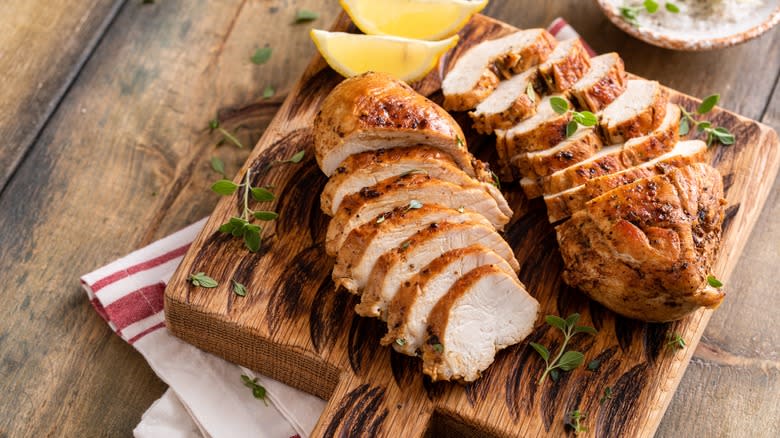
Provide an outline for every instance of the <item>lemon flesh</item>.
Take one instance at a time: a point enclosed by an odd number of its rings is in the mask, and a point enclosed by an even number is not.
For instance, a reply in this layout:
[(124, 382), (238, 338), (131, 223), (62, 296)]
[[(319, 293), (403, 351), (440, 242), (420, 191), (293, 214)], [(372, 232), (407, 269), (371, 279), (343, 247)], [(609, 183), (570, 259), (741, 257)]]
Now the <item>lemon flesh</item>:
[(398, 79), (409, 82), (421, 79), (436, 66), (440, 57), (457, 43), (458, 37), (454, 36), (441, 41), (427, 41), (396, 37), (353, 34), (338, 32), (329, 32), (315, 29), (311, 31), (311, 36), (316, 46), (326, 61), (332, 68), (345, 77), (351, 77), (370, 71), (387, 73)]
[(469, 1), (465, 0), (340, 0), (341, 5), (361, 31), (370, 35), (391, 35), (403, 37), (430, 40), (438, 40), (453, 35), (465, 25), (472, 16), (483, 9), (487, 5), (488, 0)]

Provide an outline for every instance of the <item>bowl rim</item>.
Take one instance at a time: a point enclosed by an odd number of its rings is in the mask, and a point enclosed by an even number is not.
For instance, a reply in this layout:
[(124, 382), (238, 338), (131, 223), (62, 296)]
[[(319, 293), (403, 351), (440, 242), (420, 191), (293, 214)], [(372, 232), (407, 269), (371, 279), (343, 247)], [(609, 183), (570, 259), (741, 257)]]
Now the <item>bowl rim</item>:
[(594, 0), (610, 21), (621, 30), (636, 38), (653, 45), (664, 48), (683, 51), (701, 51), (712, 50), (729, 47), (746, 42), (763, 34), (780, 22), (780, 6), (770, 13), (763, 22), (746, 30), (722, 37), (710, 38), (683, 39), (669, 36), (660, 31), (653, 29), (642, 29), (632, 25), (623, 19), (612, 2), (608, 0)]

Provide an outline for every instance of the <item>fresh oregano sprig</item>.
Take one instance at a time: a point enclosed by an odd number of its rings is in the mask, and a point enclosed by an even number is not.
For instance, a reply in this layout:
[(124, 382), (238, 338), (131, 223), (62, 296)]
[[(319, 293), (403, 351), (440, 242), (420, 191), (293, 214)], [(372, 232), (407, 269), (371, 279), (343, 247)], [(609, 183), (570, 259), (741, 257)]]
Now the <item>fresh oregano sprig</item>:
[[(638, 17), (643, 11), (653, 14), (659, 10), (660, 4), (653, 0), (646, 0), (639, 6), (624, 6), (618, 8), (622, 18), (633, 26), (639, 26)], [(672, 13), (679, 13), (680, 11), (679, 7), (675, 4), (670, 2), (665, 2), (664, 6), (666, 10)]]
[(594, 335), (598, 332), (593, 327), (576, 325), (581, 315), (575, 313), (568, 316), (565, 320), (560, 317), (548, 314), (545, 318), (546, 323), (553, 327), (558, 328), (564, 334), (564, 340), (560, 348), (555, 357), (551, 359), (551, 353), (546, 347), (540, 344), (532, 342), (530, 344), (542, 358), (547, 366), (537, 384), (543, 383), (548, 374), (555, 373), (557, 376), (558, 370), (565, 371), (573, 370), (582, 364), (584, 360), (584, 356), (581, 352), (575, 351), (566, 351), (566, 347), (572, 337), (579, 333), (586, 333)]
[(258, 379), (256, 378), (253, 379), (246, 375), (242, 374), (241, 378), (244, 385), (252, 390), (252, 393), (255, 398), (261, 400), (268, 406), (267, 398), (267, 391), (263, 386), (258, 383)]
[(192, 273), (188, 278), (188, 282), (189, 280), (193, 286), (207, 288), (214, 288), (218, 286), (218, 282), (214, 279), (203, 272)]
[(581, 433), (587, 432), (588, 428), (582, 423), (587, 417), (586, 413), (581, 411), (577, 409), (567, 414), (567, 419), (564, 425), (571, 428), (575, 436)]
[[(727, 128), (715, 126), (709, 121), (699, 121), (694, 118), (694, 114), (679, 106), (681, 113), (681, 117), (679, 129), (680, 135), (687, 135), (693, 126), (699, 132), (704, 132), (707, 136), (706, 141), (707, 145), (711, 146), (713, 142), (717, 141), (724, 145), (732, 145), (735, 141), (735, 137)], [(720, 100), (720, 94), (714, 94), (705, 98), (694, 112), (700, 116), (711, 111)]]
[(572, 136), (577, 130), (580, 125), (588, 127), (595, 126), (598, 122), (598, 117), (590, 111), (575, 111), (571, 108), (567, 100), (558, 96), (554, 96), (550, 98), (550, 104), (553, 110), (557, 113), (563, 115), (571, 111), (572, 113), (572, 120), (566, 125), (566, 137)]

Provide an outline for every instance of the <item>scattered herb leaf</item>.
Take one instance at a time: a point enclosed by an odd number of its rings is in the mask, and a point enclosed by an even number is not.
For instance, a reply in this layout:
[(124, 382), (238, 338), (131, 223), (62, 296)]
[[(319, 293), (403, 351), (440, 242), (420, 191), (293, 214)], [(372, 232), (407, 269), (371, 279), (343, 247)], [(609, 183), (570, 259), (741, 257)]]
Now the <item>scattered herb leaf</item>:
[(415, 209), (419, 209), (423, 207), (423, 205), (420, 201), (416, 200), (411, 200), (407, 208), (407, 210)]
[(192, 274), (187, 278), (193, 285), (197, 287), (210, 288), (214, 288), (218, 286), (217, 281), (207, 275), (203, 272), (197, 272), (199, 273)]
[(558, 96), (554, 96), (550, 98), (550, 103), (553, 110), (557, 113), (562, 115), (569, 111), (569, 104), (565, 99)]
[(499, 178), (497, 174), (491, 171), (492, 183), (494, 186), (500, 190), (501, 188), (501, 183)]
[(267, 394), (266, 390), (263, 386), (258, 383), (257, 378), (252, 379), (247, 376), (242, 374), (241, 378), (245, 386), (246, 386), (252, 390), (252, 393), (255, 398), (261, 400), (268, 406), (268, 403), (266, 398)]
[(647, 11), (648, 12), (652, 14), (658, 11), (660, 5), (657, 2), (653, 0), (644, 0), (643, 5)]
[(436, 343), (432, 345), (433, 350), (438, 353), (442, 353), (443, 351), (443, 345), (439, 343)]
[(275, 195), (267, 189), (260, 187), (253, 187), (250, 189), (252, 197), (259, 202), (267, 202), (271, 201), (275, 199)]
[(601, 362), (601, 360), (595, 359), (591, 361), (590, 361), (587, 366), (587, 370), (592, 371), (596, 371), (600, 368)]
[(278, 218), (278, 213), (271, 211), (256, 211), (252, 214), (256, 219), (264, 221), (270, 221), (274, 220)]
[(242, 297), (246, 296), (247, 292), (247, 291), (246, 287), (242, 284), (234, 280), (232, 280), (233, 286), (233, 292), (237, 295)]
[(216, 193), (225, 196), (232, 195), (236, 191), (239, 186), (231, 181), (225, 179), (221, 179), (216, 182), (211, 186), (211, 190)]
[(667, 343), (667, 347), (677, 349), (681, 349), (685, 348), (686, 344), (685, 340), (682, 337), (679, 333), (673, 333), (670, 337), (668, 342)]
[(464, 148), (465, 146), (464, 140), (459, 136), (456, 136), (457, 146), (460, 148)]
[(714, 276), (710, 274), (710, 275), (707, 276), (707, 281), (709, 285), (716, 288), (720, 288), (724, 286), (724, 284), (718, 279)]
[(296, 153), (291, 157), (289, 159), (278, 162), (279, 164), (290, 163), (296, 164), (301, 162), (305, 155), (305, 150), (301, 150)]
[(406, 344), (406, 340), (403, 338), (398, 338), (394, 341), (400, 346), (404, 346)]
[(576, 133), (578, 126), (577, 122), (574, 120), (572, 120), (567, 123), (566, 128), (566, 138), (570, 137)]
[(553, 110), (562, 116), (570, 111), (572, 112), (572, 119), (566, 124), (566, 137), (570, 137), (575, 134), (580, 125), (587, 127), (595, 126), (598, 122), (598, 116), (589, 111), (584, 111), (578, 112), (571, 109), (567, 100), (558, 96), (554, 96), (550, 98), (550, 103)]
[(600, 404), (602, 404), (607, 400), (613, 399), (612, 398), (612, 388), (608, 386), (604, 388), (603, 395), (600, 399)]
[(263, 98), (265, 99), (269, 99), (274, 96), (275, 92), (275, 89), (270, 85), (268, 85), (264, 88), (263, 93)]
[[(679, 130), (680, 135), (687, 135), (690, 131), (691, 127), (695, 128), (697, 132), (702, 132), (706, 134), (706, 142), (709, 147), (716, 141), (724, 145), (732, 145), (735, 141), (735, 136), (724, 127), (713, 126), (711, 122), (707, 121), (699, 121), (694, 118), (694, 114), (679, 106), (681, 113), (680, 127)], [(712, 110), (719, 101), (720, 97), (718, 94), (713, 94), (704, 99), (695, 112), (700, 115), (705, 114)]]
[(220, 174), (224, 177), (225, 176), (225, 172), (224, 163), (220, 158), (215, 156), (211, 158), (210, 163), (211, 161), (211, 166), (214, 171)]
[(542, 384), (549, 373), (554, 381), (558, 378), (553, 376), (553, 371), (557, 374), (558, 370), (565, 371), (569, 371), (574, 369), (581, 365), (584, 360), (584, 355), (577, 351), (566, 351), (565, 349), (572, 337), (579, 333), (597, 334), (595, 328), (577, 325), (580, 315), (575, 313), (568, 316), (565, 320), (558, 316), (548, 314), (545, 318), (546, 323), (560, 330), (564, 336), (564, 340), (557, 353), (554, 358), (550, 359), (550, 353), (547, 348), (539, 344), (531, 343), (532, 348), (536, 350), (545, 362), (546, 367), (537, 384)]
[(269, 47), (264, 47), (262, 48), (258, 48), (250, 58), (251, 62), (257, 65), (261, 65), (267, 62), (271, 57), (272, 53), (272, 49)]
[(297, 11), (295, 19), (295, 23), (301, 23), (313, 21), (319, 18), (319, 14), (316, 12), (304, 9), (302, 9)]
[(665, 5), (665, 9), (670, 12), (675, 14), (680, 12), (680, 11), (679, 7), (675, 4), (668, 2), (666, 2)]
[(586, 418), (586, 413), (578, 410), (574, 410), (568, 414), (568, 418), (565, 425), (571, 428), (576, 436), (580, 434), (588, 431), (587, 427), (582, 423)]
[(719, 102), (720, 96), (719, 94), (714, 94), (705, 98), (698, 107), (696, 111), (699, 114), (703, 114), (707, 113), (712, 110), (715, 106)]

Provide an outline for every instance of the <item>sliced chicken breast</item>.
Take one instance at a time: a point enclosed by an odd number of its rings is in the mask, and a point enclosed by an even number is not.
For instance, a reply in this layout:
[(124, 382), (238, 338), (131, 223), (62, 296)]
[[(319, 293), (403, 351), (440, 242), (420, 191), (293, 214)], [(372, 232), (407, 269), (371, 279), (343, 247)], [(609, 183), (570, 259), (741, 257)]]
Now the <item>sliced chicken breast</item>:
[(382, 340), (383, 345), (392, 345), (396, 351), (411, 355), (421, 355), (421, 346), (425, 340), (428, 317), (431, 310), (441, 297), (445, 295), (455, 282), (465, 274), (480, 266), (493, 265), (510, 275), (515, 276), (514, 270), (502, 257), (490, 249), (480, 244), (446, 252), (424, 267), (400, 288), (388, 306), (387, 317), (388, 332)]
[(520, 121), (533, 115), (536, 111), (536, 104), (542, 99), (534, 87), (538, 87), (538, 73), (536, 69), (531, 69), (499, 83), (495, 90), (480, 103), (473, 112), (469, 113), (474, 123), (475, 130), (483, 134), (491, 134), (496, 129), (508, 129)]
[[(496, 187), (489, 170), (485, 171), (477, 170), (477, 178), (473, 178), (461, 170), (450, 156), (438, 149), (425, 146), (417, 147), (385, 149), (352, 155), (342, 162), (323, 190), (320, 199), (323, 212), (332, 216), (338, 209), (344, 197), (358, 192), (365, 187), (373, 186), (384, 180), (392, 177), (414, 173), (425, 174), (437, 179), (463, 186), (481, 185), (493, 196), (500, 208), (506, 215), (511, 216), (512, 212), (504, 197)], [(480, 169), (484, 166), (481, 162), (475, 161), (476, 166)]]
[(355, 309), (357, 313), (363, 316), (379, 317), (386, 320), (388, 304), (392, 301), (401, 286), (405, 286), (420, 270), (442, 254), (455, 249), (467, 247), (478, 243), (493, 250), (508, 262), (513, 269), (518, 270), (519, 265), (511, 248), (493, 228), (476, 222), (453, 223), (444, 222), (430, 225), (402, 243), (398, 248), (383, 255), (376, 262), (362, 295), (361, 302)]
[(670, 104), (663, 122), (656, 130), (645, 136), (632, 138), (621, 145), (612, 145), (602, 149), (589, 158), (567, 168), (557, 171), (551, 175), (542, 179), (542, 189), (544, 193), (557, 193), (579, 185), (590, 179), (624, 170), (652, 159), (672, 150), (679, 140), (679, 118), (680, 112), (677, 106)]
[(579, 37), (561, 41), (545, 62), (539, 65), (539, 72), (547, 84), (549, 89), (555, 92), (563, 92), (567, 90), (575, 83), (583, 77), (590, 70), (590, 57), (583, 45)]
[(540, 151), (520, 154), (511, 158), (512, 166), (517, 169), (521, 177), (537, 178), (546, 176), (589, 158), (603, 148), (603, 142), (597, 130), (592, 128), (580, 128), (576, 133), (552, 148)]
[(600, 126), (606, 139), (611, 143), (621, 143), (635, 137), (643, 136), (657, 128), (664, 118), (667, 109), (668, 95), (658, 82), (643, 80), (629, 80), (625, 91), (600, 113)]
[(553, 50), (557, 43), (554, 37), (543, 29), (530, 29), (515, 32), (499, 38), (483, 42), (472, 47), (460, 56), (442, 82), (442, 91), (444, 95), (444, 108), (453, 111), (461, 111), (473, 109), (488, 96), (497, 86), (502, 75), (521, 72), (544, 61)]
[(387, 74), (370, 72), (345, 80), (337, 85), (325, 99), (314, 123), (314, 130), (316, 158), (321, 169), (328, 176), (332, 176), (344, 160), (351, 155), (386, 148), (415, 147), (421, 144), (436, 148), (451, 156), (461, 169), (471, 176), (475, 175), (472, 156), (467, 150), (463, 134), (459, 126), (446, 111), (402, 82), (394, 79)]
[(525, 288), (514, 276), (495, 266), (488, 265), (476, 268), (460, 278), (436, 304), (429, 314), (427, 339), (423, 346), (423, 371), (434, 380), (460, 380), (468, 382), (476, 380), (487, 367), (493, 362), (496, 352), (508, 346), (519, 342), (530, 334), (536, 321), (539, 308), (538, 302), (526, 292)]
[(365, 188), (359, 192), (345, 197), (329, 224), (326, 236), (326, 250), (329, 255), (335, 256), (351, 231), (368, 222), (377, 220), (378, 216), (399, 207), (407, 207), (411, 209), (427, 204), (436, 204), (455, 209), (463, 209), (481, 214), (499, 231), (511, 218), (503, 213), (496, 203), (495, 198), (479, 185), (468, 187), (460, 186), (433, 178), (428, 175), (410, 174), (386, 180), (375, 186)]
[(592, 298), (621, 315), (645, 321), (663, 322), (679, 319), (700, 307), (716, 307), (723, 299), (723, 293), (707, 285), (707, 279), (720, 243), (725, 206), (721, 176), (716, 169), (702, 163), (696, 163), (664, 174), (642, 179), (610, 191), (588, 202), (586, 206), (556, 228), (565, 269), (563, 277), (567, 284), (579, 288)]
[[(511, 157), (524, 153), (543, 150), (553, 147), (566, 139), (566, 125), (571, 119), (571, 113), (559, 114), (554, 111), (550, 103), (551, 96), (546, 96), (540, 102), (535, 115), (522, 121), (508, 130), (496, 130), (496, 144), (499, 160), (507, 166)], [(556, 96), (563, 97), (561, 94)]]
[(561, 192), (545, 196), (544, 200), (547, 207), (548, 217), (551, 223), (559, 221), (584, 208), (586, 202), (607, 192), (623, 185), (629, 184), (639, 179), (667, 173), (676, 168), (703, 161), (706, 157), (707, 147), (703, 141), (695, 140), (678, 142), (674, 149), (654, 159), (642, 164), (622, 171), (588, 180), (583, 184)]
[(336, 286), (342, 286), (352, 293), (358, 293), (363, 289), (376, 262), (382, 255), (396, 248), (419, 231), (433, 224), (444, 222), (453, 223), (479, 223), (487, 228), (492, 226), (484, 217), (476, 213), (456, 210), (438, 205), (428, 204), (416, 209), (409, 209), (405, 207), (397, 208), (355, 229), (351, 232), (338, 252), (332, 274)]
[(584, 76), (571, 86), (570, 92), (579, 104), (579, 106), (595, 113), (605, 108), (624, 92), (628, 81), (623, 62), (617, 53), (613, 52), (590, 58), (590, 69)]

